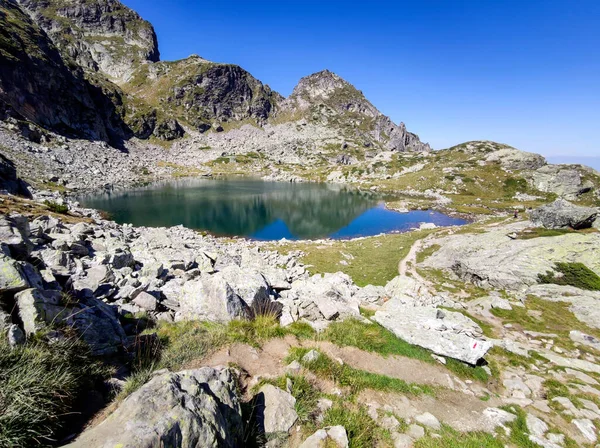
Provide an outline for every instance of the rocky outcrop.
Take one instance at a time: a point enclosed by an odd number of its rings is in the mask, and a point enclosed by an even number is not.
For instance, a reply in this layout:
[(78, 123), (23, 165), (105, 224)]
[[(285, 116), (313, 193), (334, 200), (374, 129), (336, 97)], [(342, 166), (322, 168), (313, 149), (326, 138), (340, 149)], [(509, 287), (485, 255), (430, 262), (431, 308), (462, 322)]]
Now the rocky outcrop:
[(206, 132), (214, 123), (216, 128), (226, 122), (238, 122), (248, 120), (257, 124), (263, 124), (272, 113), (281, 97), (240, 67), (235, 65), (214, 63), (197, 56), (173, 62), (142, 65), (133, 75), (127, 87), (136, 96), (144, 98), (153, 97), (149, 105), (160, 109), (161, 113), (166, 113), (186, 123), (199, 132)]
[(236, 383), (232, 371), (228, 369), (205, 368), (184, 371), (177, 373), (157, 372), (151, 380), (131, 395), (104, 421), (97, 426), (86, 431), (74, 442), (66, 446), (73, 448), (95, 447), (100, 448), (146, 448), (163, 446), (176, 447), (237, 447), (243, 445), (243, 423), (240, 402), (236, 392)]
[(562, 198), (569, 200), (576, 200), (582, 191), (595, 187), (594, 183), (590, 179), (586, 179), (586, 176), (590, 177), (599, 176), (593, 169), (578, 165), (546, 165), (531, 173), (530, 177), (530, 181), (533, 187), (543, 192), (555, 194)]
[(0, 191), (4, 190), (5, 192), (26, 197), (31, 197), (31, 193), (29, 192), (27, 183), (18, 177), (16, 168), (13, 162), (2, 154), (0, 154)]
[(127, 79), (141, 62), (157, 62), (159, 58), (158, 42), (152, 25), (143, 19), (139, 15), (116, 0), (95, 0), (91, 1), (63, 0), (18, 0), (21, 6), (31, 15), (34, 20), (50, 37), (62, 54), (67, 55), (83, 68), (103, 73), (118, 81)]
[(43, 30), (25, 14), (17, 4), (11, 1), (3, 0), (0, 5), (0, 100), (9, 105), (21, 116), (41, 126), (66, 135), (83, 137), (92, 140), (115, 140), (122, 136), (122, 131), (119, 127), (120, 121), (115, 111), (115, 105), (111, 102), (106, 104), (102, 90), (86, 81), (82, 70), (77, 66), (64, 59)]
[(375, 143), (388, 150), (403, 151), (407, 150), (416, 151), (430, 150), (429, 145), (421, 142), (418, 136), (407, 131), (404, 123), (394, 124), (391, 119), (380, 112), (352, 85), (334, 73), (325, 70), (302, 78), (294, 89), (291, 95), (282, 103), (280, 115), (303, 116), (309, 120), (323, 123), (327, 125), (338, 127), (346, 134), (358, 139), (362, 138), (365, 147)]
[(545, 205), (534, 210), (530, 214), (530, 218), (533, 224), (537, 226), (542, 226), (549, 229), (553, 229), (570, 228), (578, 230), (592, 227), (592, 226), (598, 215), (598, 210), (593, 208), (577, 206), (563, 199), (559, 199), (552, 203)]
[(518, 290), (538, 283), (538, 275), (553, 270), (556, 262), (579, 262), (600, 275), (600, 234), (585, 234), (575, 233), (558, 236), (526, 239), (512, 239), (507, 235), (524, 229), (531, 224), (525, 222), (512, 224), (498, 229), (490, 229), (484, 233), (447, 236), (435, 242), (443, 247), (424, 262), (424, 266), (451, 270), (459, 277), (483, 287), (491, 287), (502, 289)]

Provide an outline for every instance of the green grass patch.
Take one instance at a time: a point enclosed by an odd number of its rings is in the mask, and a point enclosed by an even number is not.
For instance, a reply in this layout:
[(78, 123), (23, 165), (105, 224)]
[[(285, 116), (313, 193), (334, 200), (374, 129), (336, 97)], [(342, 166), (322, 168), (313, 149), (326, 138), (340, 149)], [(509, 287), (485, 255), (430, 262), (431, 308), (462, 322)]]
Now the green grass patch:
[(578, 288), (587, 290), (600, 291), (600, 278), (597, 274), (582, 263), (577, 262), (573, 263), (560, 262), (555, 265), (554, 271), (549, 271), (545, 274), (539, 274), (538, 279), (539, 283), (549, 283), (563, 285), (573, 286)]
[(32, 446), (51, 446), (66, 425), (65, 420), (70, 412), (74, 411), (73, 406), (80, 392), (91, 387), (95, 380), (107, 374), (107, 369), (89, 355), (89, 349), (84, 343), (71, 339), (49, 343), (36, 341), (14, 348), (9, 347), (6, 338), (1, 338), (0, 343), (0, 446), (7, 447)]
[[(391, 332), (379, 324), (362, 322), (355, 319), (347, 319), (339, 322), (332, 322), (320, 336), (341, 347), (348, 346), (353, 346), (365, 351), (377, 353), (384, 356), (397, 355), (419, 360), (431, 364), (437, 363), (431, 356), (432, 352), (424, 348), (409, 343), (397, 337)], [(473, 367), (452, 358), (446, 358), (446, 368), (461, 378), (472, 379), (484, 382), (488, 380), (488, 373), (481, 367)]]
[(495, 436), (491, 434), (483, 432), (474, 432), (462, 433), (453, 429), (447, 425), (443, 425), (442, 429), (439, 433), (439, 437), (429, 434), (415, 442), (414, 447), (417, 448), (504, 448), (505, 445)]
[(425, 394), (430, 395), (434, 395), (434, 389), (426, 385), (419, 385), (411, 384), (399, 379), (355, 369), (345, 364), (340, 364), (332, 360), (322, 353), (315, 361), (309, 362), (302, 361), (302, 357), (311, 349), (292, 347), (287, 362), (298, 361), (305, 367), (319, 376), (329, 379), (344, 387), (349, 387), (352, 393), (357, 393), (364, 389), (370, 389), (402, 393), (406, 394), (419, 395)]
[(417, 263), (421, 263), (430, 256), (437, 252), (441, 247), (442, 246), (435, 244), (429, 246), (417, 254), (416, 259)]
[(396, 337), (393, 333), (376, 323), (367, 323), (354, 319), (347, 319), (343, 321), (332, 322), (325, 331), (321, 335), (324, 339), (328, 340), (341, 347), (348, 346), (353, 346), (363, 350), (380, 354), (384, 356), (393, 355), (398, 355), (420, 360), (429, 363), (435, 362), (431, 356), (431, 352), (423, 348), (416, 346)]
[(309, 242), (293, 242), (283, 245), (278, 245), (273, 248), (281, 253), (300, 250), (304, 253), (302, 260), (311, 274), (334, 273), (340, 271), (349, 275), (358, 286), (375, 285), (384, 285), (398, 275), (398, 262), (407, 255), (413, 243), (434, 231), (415, 231), (399, 234), (392, 234), (350, 241), (336, 241), (326, 244), (320, 244)]
[(384, 445), (385, 442), (389, 442), (389, 433), (381, 428), (377, 424), (369, 415), (365, 406), (354, 406), (338, 402), (330, 409), (326, 412), (323, 422), (323, 426), (332, 426), (341, 425), (346, 429), (349, 441), (349, 448), (370, 448)]
[(48, 208), (51, 211), (55, 213), (63, 214), (67, 214), (69, 210), (68, 206), (65, 204), (60, 204), (54, 201), (47, 200), (43, 202)]
[(542, 237), (548, 237), (561, 236), (566, 234), (575, 233), (582, 233), (576, 230), (570, 229), (548, 229), (541, 227), (537, 228), (531, 228), (525, 229), (518, 233), (516, 239), (521, 239), (525, 240), (537, 238)]

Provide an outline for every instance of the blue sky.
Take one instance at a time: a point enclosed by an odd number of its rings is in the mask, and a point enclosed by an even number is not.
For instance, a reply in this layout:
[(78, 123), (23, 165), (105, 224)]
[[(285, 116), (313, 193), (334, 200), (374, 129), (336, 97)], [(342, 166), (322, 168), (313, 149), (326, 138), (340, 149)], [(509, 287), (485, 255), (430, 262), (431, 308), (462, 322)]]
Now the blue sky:
[(409, 129), (438, 149), (469, 140), (488, 139), (546, 155), (567, 155), (571, 157), (600, 157), (600, 0), (554, 0), (457, 1), (445, 0), (352, 2), (335, 0), (265, 1), (123, 0), (156, 27), (162, 60), (180, 59), (194, 53), (215, 61), (239, 64), (286, 97), (302, 76), (327, 68), (337, 73), (360, 89), (374, 105), (397, 122), (404, 121)]

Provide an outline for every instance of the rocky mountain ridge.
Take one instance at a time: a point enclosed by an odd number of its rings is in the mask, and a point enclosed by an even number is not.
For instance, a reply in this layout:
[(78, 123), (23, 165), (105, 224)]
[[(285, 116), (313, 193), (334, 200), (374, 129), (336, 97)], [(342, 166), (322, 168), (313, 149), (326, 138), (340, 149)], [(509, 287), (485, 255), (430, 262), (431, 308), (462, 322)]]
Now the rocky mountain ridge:
[[(96, 116), (90, 118), (104, 123), (88, 124), (82, 116), (65, 117), (59, 124), (50, 118), (61, 113), (52, 109), (56, 106), (41, 94), (37, 96), (38, 114), (32, 114), (20, 101), (9, 94), (2, 95), (2, 99), (26, 119), (59, 133), (103, 140), (113, 144), (135, 137), (143, 139), (153, 137), (163, 140), (176, 140), (188, 134), (193, 137), (201, 133), (229, 131), (248, 123), (261, 128), (269, 122), (274, 125), (307, 121), (321, 128), (318, 134), (334, 128), (340, 140), (360, 151), (368, 150), (427, 150), (428, 146), (422, 143), (416, 135), (406, 131), (404, 124), (397, 125), (381, 113), (355, 88), (332, 73), (324, 71), (304, 78), (287, 100), (253, 77), (239, 66), (212, 62), (196, 57), (170, 62), (159, 62), (158, 44), (152, 26), (133, 11), (114, 0), (3, 0), (7, 8), (29, 14), (34, 22), (25, 34), (37, 34), (50, 41), (42, 45), (57, 47), (65, 65), (81, 79), (81, 88), (95, 92)], [(11, 81), (17, 89), (31, 85), (27, 80), (37, 75), (25, 71)], [(330, 143), (322, 139), (312, 148), (314, 140), (301, 143), (309, 151), (325, 148)], [(325, 98), (318, 89), (327, 82), (333, 88)], [(77, 102), (68, 94), (62, 100), (67, 103)], [(41, 43), (29, 42), (34, 53)], [(6, 22), (7, 31), (16, 26), (14, 22)], [(263, 146), (270, 144), (263, 138)]]

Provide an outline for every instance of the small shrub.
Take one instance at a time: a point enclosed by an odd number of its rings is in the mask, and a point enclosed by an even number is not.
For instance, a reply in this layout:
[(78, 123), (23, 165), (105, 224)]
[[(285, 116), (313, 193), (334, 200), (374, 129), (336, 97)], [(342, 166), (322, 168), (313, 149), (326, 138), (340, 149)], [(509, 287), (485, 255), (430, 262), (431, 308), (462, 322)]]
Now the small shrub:
[(600, 291), (600, 277), (581, 262), (572, 263), (560, 262), (555, 264), (555, 272), (551, 271), (546, 272), (546, 274), (539, 274), (538, 279), (539, 283), (553, 284), (573, 286), (582, 289)]
[(510, 197), (514, 196), (518, 192), (523, 192), (527, 191), (528, 187), (527, 181), (522, 178), (516, 178), (510, 177), (505, 179), (503, 185), (503, 189), (505, 193), (505, 196)]
[(48, 208), (51, 211), (55, 213), (63, 214), (67, 214), (69, 210), (68, 206), (64, 204), (60, 204), (54, 201), (45, 200), (44, 203)]

